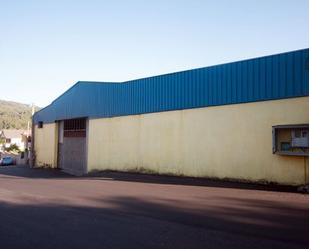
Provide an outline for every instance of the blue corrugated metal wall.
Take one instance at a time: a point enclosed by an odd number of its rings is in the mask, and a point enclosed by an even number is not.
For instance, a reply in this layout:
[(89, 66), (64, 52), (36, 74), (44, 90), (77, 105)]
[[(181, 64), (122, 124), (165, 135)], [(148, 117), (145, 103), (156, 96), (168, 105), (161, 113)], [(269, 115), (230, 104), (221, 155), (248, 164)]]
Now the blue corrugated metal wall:
[(286, 53), (214, 66), (130, 81), (122, 83), (84, 82), (79, 82), (58, 98), (50, 105), (35, 114), (34, 122), (42, 121), (50, 123), (59, 120), (80, 117), (88, 117), (92, 118), (109, 117), (176, 110), (230, 104), (242, 103), (296, 97), (309, 95), (309, 49), (305, 49)]

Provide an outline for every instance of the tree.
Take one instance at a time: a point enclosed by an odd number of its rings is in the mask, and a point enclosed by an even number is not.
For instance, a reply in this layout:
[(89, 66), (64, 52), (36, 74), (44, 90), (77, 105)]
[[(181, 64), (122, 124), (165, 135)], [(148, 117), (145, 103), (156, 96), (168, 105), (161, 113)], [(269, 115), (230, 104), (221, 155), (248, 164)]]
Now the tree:
[(0, 150), (4, 151), (2, 150), (4, 150), (5, 138), (2, 138), (1, 136), (0, 141)]
[(15, 144), (12, 144), (7, 148), (4, 149), (8, 152), (15, 152), (19, 153), (20, 151), (19, 147)]

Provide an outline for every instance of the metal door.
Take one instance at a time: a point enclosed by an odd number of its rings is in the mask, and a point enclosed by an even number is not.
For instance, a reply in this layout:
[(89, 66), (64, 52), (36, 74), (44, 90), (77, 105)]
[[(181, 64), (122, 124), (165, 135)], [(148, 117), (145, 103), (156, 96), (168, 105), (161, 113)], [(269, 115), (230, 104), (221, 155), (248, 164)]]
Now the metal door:
[(68, 173), (75, 175), (81, 175), (87, 173), (86, 157), (87, 159), (86, 146), (86, 119), (72, 119), (70, 120), (65, 120), (60, 122), (59, 129), (59, 135), (58, 158), (59, 168)]

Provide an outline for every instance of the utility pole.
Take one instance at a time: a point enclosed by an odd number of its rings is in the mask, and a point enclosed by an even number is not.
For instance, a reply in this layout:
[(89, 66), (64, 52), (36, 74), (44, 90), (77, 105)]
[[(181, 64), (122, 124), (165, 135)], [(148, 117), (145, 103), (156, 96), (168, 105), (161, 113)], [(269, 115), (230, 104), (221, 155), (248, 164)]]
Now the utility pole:
[[(31, 120), (33, 115), (34, 115), (35, 109), (33, 102), (31, 105)], [(30, 120), (28, 120), (27, 127), (28, 135), (30, 135), (30, 129), (31, 131), (30, 124)]]
[[(28, 121), (27, 134), (28, 132), (27, 137), (27, 149), (28, 153), (27, 157), (29, 161), (30, 158), (30, 166), (32, 166), (33, 149), (32, 146), (33, 145), (32, 141), (34, 134), (31, 133), (33, 133), (33, 129), (32, 128), (33, 124), (32, 123), (30, 127), (30, 124), (31, 122), (33, 118), (33, 116), (35, 112), (35, 106), (33, 102), (31, 105), (31, 121), (29, 119)], [(29, 144), (29, 139), (31, 136), (31, 147)]]

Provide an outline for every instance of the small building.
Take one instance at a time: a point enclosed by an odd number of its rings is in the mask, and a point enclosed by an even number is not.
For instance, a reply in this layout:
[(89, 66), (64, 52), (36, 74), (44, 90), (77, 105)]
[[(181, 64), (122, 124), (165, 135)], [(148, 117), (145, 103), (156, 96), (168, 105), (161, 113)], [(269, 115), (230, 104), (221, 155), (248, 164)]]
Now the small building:
[(29, 135), (30, 137), (29, 131), (25, 130), (9, 129), (3, 129), (5, 130), (0, 130), (0, 138), (3, 139), (5, 148), (8, 148), (12, 145), (16, 145), (21, 151), (24, 151), (26, 147), (27, 149), (28, 139)]
[(118, 83), (104, 82), (78, 82), (49, 105), (35, 114), (33, 120), (34, 166), (58, 167), (72, 174), (79, 175), (98, 170), (134, 171), (185, 176), (218, 178), (257, 182), (269, 182), (293, 185), (308, 183), (309, 173), (309, 48), (296, 51), (207, 67)]

